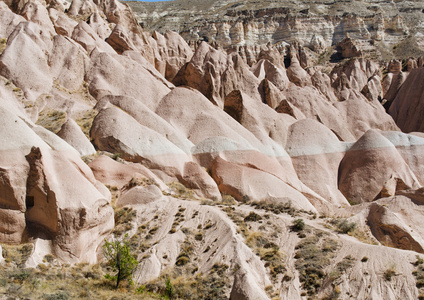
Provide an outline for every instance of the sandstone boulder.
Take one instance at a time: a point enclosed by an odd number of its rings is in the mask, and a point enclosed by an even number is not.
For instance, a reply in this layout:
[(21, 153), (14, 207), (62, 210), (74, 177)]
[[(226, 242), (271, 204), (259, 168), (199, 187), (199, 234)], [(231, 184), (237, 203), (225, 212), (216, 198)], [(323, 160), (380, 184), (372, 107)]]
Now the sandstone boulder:
[(198, 90), (217, 106), (223, 108), (223, 99), (231, 92), (236, 89), (242, 90), (246, 93), (255, 98), (260, 100), (260, 96), (257, 87), (259, 83), (258, 79), (251, 73), (248, 67), (237, 53), (232, 53), (228, 55), (224, 52), (213, 48), (204, 42), (201, 42), (192, 58), (178, 73), (174, 78), (173, 83), (178, 86), (185, 85), (189, 86)]
[(279, 89), (280, 91), (284, 91), (287, 87), (289, 83), (289, 79), (288, 79), (286, 70), (280, 65), (276, 65), (267, 60), (260, 59), (254, 66), (252, 66), (251, 70), (256, 77), (260, 80), (266, 79), (273, 83), (273, 85)]
[[(257, 149), (272, 153), (272, 150), (261, 144), (255, 136), (234, 119), (222, 110), (213, 104), (204, 96), (197, 91), (187, 88), (179, 87), (174, 89), (162, 99), (155, 112), (166, 121), (171, 124), (194, 144), (196, 145), (202, 141), (210, 137), (217, 137), (228, 138), (245, 148), (250, 149)], [(185, 109), (190, 106), (190, 110)]]
[(381, 192), (387, 181), (392, 177), (400, 179), (402, 183), (398, 188), (417, 188), (421, 185), (418, 180), (397, 150), (393, 144), (376, 130), (369, 130), (347, 151), (340, 164), (339, 171), (339, 179), (338, 186), (340, 190), (349, 202), (355, 204), (365, 202), (369, 202), (379, 198)]
[(340, 41), (337, 45), (337, 49), (338, 47), (342, 57), (345, 58), (359, 57), (362, 56), (362, 52), (359, 47), (359, 46), (355, 40), (351, 38), (347, 37)]
[(163, 196), (162, 192), (157, 186), (153, 185), (146, 186), (137, 186), (123, 192), (121, 194), (116, 204), (119, 208), (120, 207), (128, 205), (133, 205), (146, 204), (161, 199)]
[(170, 89), (142, 64), (138, 61), (127, 56), (121, 56), (117, 54), (101, 53), (97, 52), (91, 55), (91, 66), (89, 70), (86, 74), (86, 79), (89, 84), (89, 88), (90, 92), (95, 98), (99, 100), (105, 95), (126, 96), (138, 99), (150, 109), (155, 110), (161, 98), (168, 94)]
[(131, 50), (137, 50), (136, 47), (131, 40), (123, 26), (119, 24), (117, 24), (114, 28), (110, 35), (106, 40), (106, 41), (118, 54), (122, 54), (124, 51)]
[(101, 12), (95, 11), (90, 17), (88, 22), (90, 26), (93, 30), (101, 39), (106, 40), (110, 35), (112, 31), (108, 23), (100, 13)]
[(114, 153), (120, 153), (125, 160), (142, 163), (150, 168), (157, 169), (170, 176), (174, 176), (183, 174), (184, 166), (186, 162), (190, 161), (190, 157), (180, 149), (154, 130), (142, 125), (129, 115), (118, 108), (112, 107), (100, 111), (93, 123), (90, 133), (91, 138), (98, 149)]
[(84, 81), (85, 71), (89, 65), (89, 59), (85, 51), (81, 46), (70, 39), (61, 35), (55, 35), (53, 42), (53, 50), (48, 62), (50, 67), (52, 76), (55, 78), (55, 83), (71, 91), (76, 91), (83, 85)]
[(393, 118), (401, 130), (405, 132), (417, 131), (424, 132), (424, 124), (422, 116), (423, 104), (423, 97), (424, 86), (423, 82), (424, 74), (424, 68), (420, 68), (418, 69), (413, 69), (410, 73), (397, 94), (389, 108), (389, 113)]
[(396, 248), (415, 251), (420, 253), (424, 253), (424, 240), (416, 234), (393, 212), (383, 206), (376, 203), (374, 203), (370, 207), (367, 222), (373, 234), (383, 245)]
[(69, 118), (62, 126), (60, 131), (56, 134), (68, 143), (78, 151), (81, 156), (91, 155), (97, 152), (94, 147), (84, 134), (81, 129), (75, 121)]
[(311, 211), (316, 211), (313, 205), (301, 193), (271, 174), (255, 169), (242, 166), (217, 158), (212, 168), (212, 175), (222, 193), (233, 196), (236, 200), (244, 202), (253, 201), (276, 201), (282, 203), (291, 203), (294, 207)]
[(100, 100), (96, 106), (96, 108), (100, 110), (107, 107), (108, 103), (119, 107), (129, 114), (142, 125), (153, 129), (160, 134), (165, 137), (171, 142), (186, 153), (190, 153), (191, 149), (194, 145), (180, 132), (169, 123), (156, 114), (140, 101), (133, 98), (132, 97), (107, 95)]
[(52, 43), (49, 36), (36, 24), (31, 22), (21, 22), (15, 29), (9, 37), (7, 45), (0, 58), (0, 75), (6, 77), (23, 90), (26, 98), (33, 101), (41, 94), (50, 90), (53, 82), (50, 72), (47, 53), (49, 53), (52, 47)]
[(353, 134), (351, 133), (350, 128), (347, 124), (346, 119), (337, 108), (332, 105), (322, 94), (320, 94), (316, 88), (309, 86), (303, 88), (296, 85), (291, 85), (286, 93), (287, 101), (288, 102), (296, 107), (303, 113), (305, 117), (317, 120), (332, 130), (342, 141), (350, 141), (354, 140)]
[(112, 159), (105, 155), (101, 155), (88, 164), (96, 179), (106, 185), (108, 185), (113, 188), (121, 189), (133, 179), (137, 181), (147, 181), (157, 185), (162, 190), (167, 189), (167, 186), (151, 171), (142, 165), (141, 164), (125, 162), (126, 163), (121, 163)]
[(49, 11), (48, 9), (50, 19), (53, 24), (55, 30), (57, 34), (62, 35), (69, 37), (71, 37), (73, 30), (78, 24), (79, 23), (70, 18), (63, 12), (59, 10), (57, 10), (53, 8), (49, 8)]
[(14, 31), (15, 27), (20, 23), (26, 21), (23, 17), (16, 14), (11, 11), (4, 1), (3, 1), (1, 2), (0, 3), (0, 18), (1, 22), (0, 31), (0, 37), (3, 38), (8, 38), (10, 34)]
[(179, 34), (173, 31), (169, 31), (162, 35), (155, 31), (153, 34), (153, 38), (156, 40), (159, 54), (161, 59), (161, 61), (156, 60), (155, 63), (156, 68), (161, 71), (162, 74), (167, 80), (172, 81), (178, 72), (193, 56), (193, 52), (189, 46)]
[(309, 119), (305, 119), (296, 122), (290, 126), (288, 134), (288, 140), (286, 145), (286, 149), (291, 158), (298, 177), (303, 183), (325, 199), (334, 204), (339, 205), (346, 205), (348, 204), (345, 198), (338, 189), (338, 167), (344, 155), (345, 146), (331, 130), (316, 121)]
[(302, 67), (297, 57), (296, 53), (295, 53), (291, 51), (290, 53), (291, 63), (290, 61), (290, 66), (287, 70), (287, 73), (288, 79), (296, 85), (300, 87), (311, 86), (312, 84), (310, 76)]
[(88, 24), (84, 22), (80, 22), (74, 29), (72, 33), (72, 39), (79, 43), (89, 54), (95, 49), (97, 49), (102, 52), (111, 53), (115, 53), (115, 50), (107, 43), (99, 37), (96, 33)]

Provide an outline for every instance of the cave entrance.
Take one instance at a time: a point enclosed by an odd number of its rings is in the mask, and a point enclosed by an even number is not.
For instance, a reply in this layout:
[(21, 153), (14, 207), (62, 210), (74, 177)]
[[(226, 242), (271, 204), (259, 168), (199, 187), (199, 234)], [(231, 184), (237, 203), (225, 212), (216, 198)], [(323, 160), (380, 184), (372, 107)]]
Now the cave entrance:
[(33, 207), (34, 207), (34, 196), (26, 196), (26, 209), (28, 210)]

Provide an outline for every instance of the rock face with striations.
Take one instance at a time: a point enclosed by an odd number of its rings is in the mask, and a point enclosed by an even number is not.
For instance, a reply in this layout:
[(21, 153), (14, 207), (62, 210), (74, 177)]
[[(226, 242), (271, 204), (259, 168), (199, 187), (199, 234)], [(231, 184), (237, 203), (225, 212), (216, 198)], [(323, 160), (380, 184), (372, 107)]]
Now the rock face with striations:
[[(201, 297), (199, 293), (213, 285), (205, 294), (234, 299), (301, 299), (305, 293), (321, 299), (340, 294), (377, 299), (418, 298), (413, 262), (417, 253), (424, 253), (423, 207), (424, 137), (421, 114), (423, 59), (394, 60), (383, 66), (369, 59), (368, 50), (381, 42), (401, 50), (406, 33), (419, 46), (421, 28), (410, 25), (422, 14), (422, 2), (396, 3), (369, 2), (291, 3), (282, 9), (280, 2), (180, 1), (131, 5), (144, 7), (145, 29), (156, 24), (158, 31), (149, 32), (141, 27), (129, 6), (117, 1), (7, 1), (0, 1), (0, 242), (12, 244), (31, 242), (35, 247), (26, 266), (35, 268), (47, 254), (54, 254), (58, 264), (102, 261), (101, 246), (104, 238), (121, 240), (128, 234), (139, 264), (133, 279), (151, 290), (167, 276), (175, 285), (198, 282), (199, 289), (179, 298)], [(203, 11), (178, 28), (181, 34), (164, 30), (181, 22), (187, 12)], [(396, 264), (396, 278), (389, 285), (384, 277), (389, 261)], [(339, 56), (325, 50), (341, 41)], [(353, 221), (350, 237), (340, 233)], [(298, 233), (296, 225), (300, 218), (307, 228)], [(165, 10), (180, 7), (171, 20)], [(160, 15), (149, 10), (155, 5), (165, 11)], [(322, 265), (305, 271), (311, 260)], [(332, 61), (348, 56), (340, 65)], [(309, 257), (308, 250), (324, 258)], [(316, 63), (325, 59), (325, 66)]]
[(422, 18), (424, 6), (421, 2), (409, 2), (397, 1), (393, 3), (378, 2), (369, 0), (365, 1), (344, 2), (327, 2), (279, 1), (270, 0), (257, 2), (252, 0), (247, 1), (227, 0), (194, 2), (186, 0), (175, 0), (168, 2), (151, 3), (145, 2), (128, 2), (134, 11), (139, 22), (148, 30), (155, 30), (163, 33), (169, 30), (177, 30), (188, 42), (203, 40), (216, 43), (226, 48), (247, 47), (257, 54), (256, 45), (274, 44), (298, 41), (303, 45), (320, 52), (327, 47), (334, 45), (348, 37), (360, 40), (368, 47), (370, 40), (379, 44), (388, 51), (392, 51), (391, 47), (406, 39), (410, 33), (419, 40), (423, 29), (415, 30), (417, 22)]

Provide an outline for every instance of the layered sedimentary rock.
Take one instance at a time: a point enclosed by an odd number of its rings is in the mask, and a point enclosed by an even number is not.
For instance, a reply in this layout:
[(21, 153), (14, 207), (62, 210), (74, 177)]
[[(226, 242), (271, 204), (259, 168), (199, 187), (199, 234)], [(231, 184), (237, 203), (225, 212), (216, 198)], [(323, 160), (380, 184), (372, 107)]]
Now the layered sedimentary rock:
[(219, 1), (207, 1), (193, 5), (190, 1), (177, 0), (172, 2), (152, 3), (128, 2), (134, 11), (139, 21), (146, 28), (163, 32), (170, 30), (176, 30), (188, 41), (194, 41), (203, 40), (216, 43), (226, 48), (241, 46), (246, 46), (255, 52), (255, 46), (270, 43), (291, 42), (296, 41), (319, 52), (326, 48), (339, 42), (347, 36), (364, 41), (365, 47), (369, 40), (378, 43), (391, 52), (390, 45), (394, 45), (407, 38), (410, 30), (415, 37), (415, 23), (422, 18), (423, 4), (418, 2), (408, 3), (401, 2), (389, 3), (371, 1), (355, 2), (324, 2), (320, 3), (279, 1), (244, 2), (223, 0)]
[[(424, 249), (422, 225), (424, 135), (421, 131), (422, 58), (391, 62), (384, 67), (359, 54), (352, 39), (345, 41), (341, 56), (352, 58), (340, 64), (315, 65), (304, 41), (311, 40), (315, 51), (324, 51), (326, 38), (336, 41), (349, 30), (352, 38), (394, 41), (406, 31), (401, 17), (390, 20), (378, 15), (374, 16), (380, 27), (368, 30), (370, 22), (359, 8), (356, 14), (327, 18), (317, 14), (321, 10), (343, 8), (344, 4), (322, 4), (293, 15), (293, 8), (244, 9), (250, 2), (231, 7), (219, 27), (213, 22), (193, 28), (193, 37), (208, 28), (204, 39), (221, 44), (201, 42), (193, 48), (176, 32), (149, 33), (141, 28), (127, 5), (114, 1), (84, 1), (46, 3), (35, 0), (25, 3), (14, 1), (0, 2), (0, 36), (2, 43), (0, 59), (0, 206), (0, 243), (33, 242), (35, 248), (27, 265), (34, 267), (48, 254), (54, 254), (60, 263), (95, 262), (101, 258), (101, 243), (105, 237), (121, 239), (128, 233), (140, 264), (133, 278), (139, 284), (147, 284), (172, 269), (202, 280), (203, 274), (218, 272), (225, 281), (219, 291), (223, 297), (238, 299), (268, 299), (271, 294), (282, 299), (300, 299), (308, 287), (299, 266), (303, 238), (319, 238), (312, 244), (336, 253), (322, 269), (321, 281), (315, 292), (322, 298), (336, 291), (332, 284), (324, 284), (349, 254), (355, 261), (335, 284), (343, 292), (378, 299), (418, 297), (411, 260)], [(263, 36), (264, 42), (300, 38), (301, 43), (248, 47), (267, 26), (275, 26), (274, 30)], [(388, 257), (398, 264), (399, 277), (389, 285), (383, 277)], [(343, 230), (335, 228), (339, 217), (347, 218), (363, 231), (342, 235)], [(295, 231), (296, 218), (307, 224), (305, 236)], [(122, 210), (133, 212), (125, 225), (118, 222)], [(309, 24), (320, 25), (322, 37), (308, 30)], [(218, 9), (222, 2), (197, 4)], [(226, 50), (221, 47), (234, 44), (239, 48)], [(386, 8), (385, 4), (373, 4), (376, 10)], [(381, 102), (385, 102), (391, 116), (387, 114)], [(365, 266), (364, 256), (373, 262)], [(421, 12), (412, 10), (411, 18)], [(365, 267), (370, 276), (362, 276)], [(266, 26), (259, 22), (270, 19)], [(111, 234), (116, 217), (117, 226)]]

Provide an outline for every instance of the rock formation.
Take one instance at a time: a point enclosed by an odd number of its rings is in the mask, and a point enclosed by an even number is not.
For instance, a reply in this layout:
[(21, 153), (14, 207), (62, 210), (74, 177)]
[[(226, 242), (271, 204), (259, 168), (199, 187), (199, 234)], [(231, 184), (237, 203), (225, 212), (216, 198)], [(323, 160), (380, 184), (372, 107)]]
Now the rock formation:
[[(411, 28), (414, 19), (422, 14), (419, 1), (407, 8), (402, 1), (391, 4), (398, 17), (383, 14), (389, 5), (366, 1), (362, 4), (335, 3), (280, 7), (273, 1), (256, 5), (252, 2), (207, 1), (184, 8), (186, 1), (156, 4), (164, 9), (183, 7), (171, 22), (165, 13), (162, 20), (153, 12), (144, 25), (149, 28), (153, 19), (161, 31), (179, 21), (187, 11), (206, 10), (225, 15), (220, 22), (200, 13), (180, 28), (180, 33), (143, 30), (128, 5), (117, 1), (0, 1), (0, 241), (6, 254), (2, 267), (13, 268), (25, 265), (30, 268), (66, 268), (66, 264), (105, 262), (101, 249), (103, 240), (128, 240), (139, 265), (132, 278), (141, 289), (162, 296), (167, 277), (181, 299), (212, 297), (238, 299), (301, 299), (306, 295), (319, 298), (355, 295), (362, 299), (418, 298), (423, 291), (418, 266), (411, 265), (424, 250), (423, 212), (424, 132), (422, 119), (423, 59), (393, 60), (383, 65), (371, 59), (369, 50), (384, 40), (387, 45), (399, 44), (408, 32), (419, 46), (420, 28)], [(24, 243), (32, 244), (24, 263), (10, 262), (8, 248)], [(101, 279), (86, 271), (80, 280)], [(340, 43), (341, 54), (326, 48)], [(14, 296), (28, 299), (29, 295), (17, 295), (16, 289), (7, 289)], [(75, 290), (68, 297), (84, 297)], [(146, 15), (153, 4), (144, 4)]]

